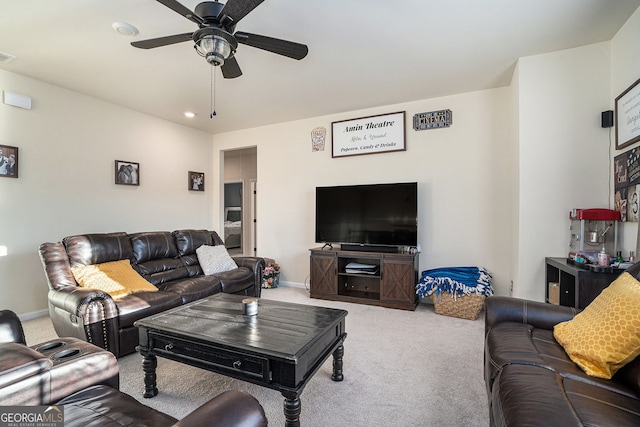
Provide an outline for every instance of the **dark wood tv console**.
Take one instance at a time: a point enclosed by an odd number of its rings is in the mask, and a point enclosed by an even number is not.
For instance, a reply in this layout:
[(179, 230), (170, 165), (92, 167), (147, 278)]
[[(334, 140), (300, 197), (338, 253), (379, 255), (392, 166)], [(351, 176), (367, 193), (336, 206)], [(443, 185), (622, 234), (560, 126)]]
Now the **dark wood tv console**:
[[(419, 301), (415, 289), (418, 279), (418, 254), (406, 253), (390, 253), (351, 251), (330, 248), (315, 248), (310, 250), (310, 296), (314, 298), (359, 303), (414, 311)], [(378, 266), (373, 274), (347, 272), (345, 266), (352, 262)]]

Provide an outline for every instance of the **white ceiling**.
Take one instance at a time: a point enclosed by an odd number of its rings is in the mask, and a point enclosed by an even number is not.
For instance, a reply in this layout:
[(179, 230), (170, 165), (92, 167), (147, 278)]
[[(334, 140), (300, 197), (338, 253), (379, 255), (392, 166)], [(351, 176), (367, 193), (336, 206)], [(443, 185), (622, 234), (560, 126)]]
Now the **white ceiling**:
[[(212, 133), (216, 133), (379, 106), (509, 85), (517, 58), (610, 40), (640, 5), (640, 0), (326, 0), (322, 1), (266, 0), (238, 24), (236, 30), (266, 35), (309, 45), (309, 55), (300, 62), (240, 44), (236, 56), (244, 75), (236, 79), (224, 79), (216, 68), (216, 117), (210, 118), (211, 66), (195, 52), (190, 42), (148, 50), (132, 48), (131, 41), (194, 31), (197, 25), (153, 0), (2, 0), (0, 7), (0, 51), (18, 57), (0, 68), (82, 93), (136, 110)], [(138, 27), (140, 34), (132, 38), (117, 34), (110, 25), (118, 20)], [(181, 114), (188, 109), (197, 113), (196, 119), (186, 119)], [(182, 0), (183, 5), (193, 10), (199, 0)], [(37, 94), (31, 94), (37, 107)]]

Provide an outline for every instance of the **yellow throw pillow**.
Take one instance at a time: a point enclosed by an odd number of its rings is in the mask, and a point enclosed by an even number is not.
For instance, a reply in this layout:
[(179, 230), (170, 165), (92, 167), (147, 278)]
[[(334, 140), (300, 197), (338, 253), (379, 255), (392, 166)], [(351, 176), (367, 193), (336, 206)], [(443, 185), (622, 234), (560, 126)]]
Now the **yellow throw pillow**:
[(622, 367), (636, 358), (640, 353), (640, 282), (628, 273), (625, 272), (610, 285), (580, 313), (571, 320), (557, 324), (554, 328), (554, 337), (563, 347), (570, 358), (590, 376), (609, 379)]
[(117, 261), (71, 268), (72, 273), (80, 286), (83, 287), (101, 290), (111, 295), (113, 299), (118, 299), (133, 293), (146, 291), (149, 292), (154, 292), (158, 290), (156, 287), (147, 281), (132, 268), (128, 260)]

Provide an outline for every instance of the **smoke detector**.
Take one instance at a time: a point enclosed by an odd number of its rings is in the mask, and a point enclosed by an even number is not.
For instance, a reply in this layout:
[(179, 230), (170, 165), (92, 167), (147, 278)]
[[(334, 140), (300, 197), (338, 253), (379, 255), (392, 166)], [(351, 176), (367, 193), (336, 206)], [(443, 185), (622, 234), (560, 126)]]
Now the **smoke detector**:
[(126, 36), (134, 36), (136, 35), (140, 32), (137, 28), (130, 24), (122, 22), (113, 22), (112, 27), (118, 34)]

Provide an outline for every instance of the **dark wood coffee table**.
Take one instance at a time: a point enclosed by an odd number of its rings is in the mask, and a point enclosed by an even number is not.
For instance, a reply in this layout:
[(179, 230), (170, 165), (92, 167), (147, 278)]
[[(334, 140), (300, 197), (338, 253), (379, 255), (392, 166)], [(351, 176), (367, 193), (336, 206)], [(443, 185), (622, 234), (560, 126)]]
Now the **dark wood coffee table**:
[(253, 316), (243, 315), (242, 300), (246, 297), (221, 293), (135, 322), (139, 330), (139, 345), (137, 349), (143, 357), (145, 390), (144, 397), (150, 398), (158, 394), (156, 379), (157, 355), (166, 358), (280, 391), (284, 397), (284, 411), (287, 427), (300, 427), (301, 402), (300, 395), (307, 383), (328, 357), (333, 354), (333, 381), (343, 381), (343, 342), (346, 338), (345, 321), (348, 311), (261, 299), (258, 303), (258, 313)]

